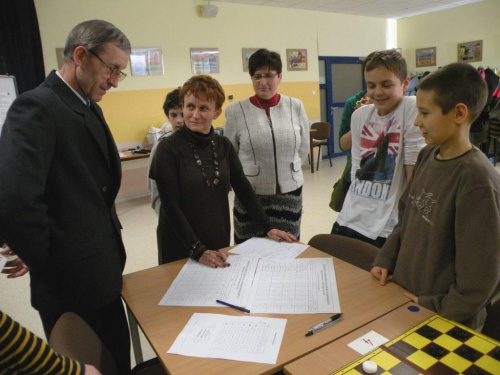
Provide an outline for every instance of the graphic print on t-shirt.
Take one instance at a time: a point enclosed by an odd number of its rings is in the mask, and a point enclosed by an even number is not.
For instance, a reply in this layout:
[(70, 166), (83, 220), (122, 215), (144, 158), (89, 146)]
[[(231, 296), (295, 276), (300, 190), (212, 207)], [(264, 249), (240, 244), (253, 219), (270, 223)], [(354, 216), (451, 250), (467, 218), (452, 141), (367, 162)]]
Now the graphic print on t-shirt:
[(362, 127), (360, 142), (361, 159), (360, 167), (356, 172), (355, 182), (353, 188), (355, 194), (368, 198), (387, 201), (394, 175), (396, 162), (399, 152), (400, 130), (401, 126), (395, 118), (391, 116), (386, 123), (370, 122)]
[(422, 219), (429, 223), (431, 225), (433, 225), (433, 221), (431, 219), (433, 207), (437, 204), (437, 200), (433, 198), (435, 197), (433, 193), (426, 192), (425, 188), (422, 188), (421, 192), (415, 197), (408, 195), (411, 200), (411, 206), (419, 211), (422, 215)]

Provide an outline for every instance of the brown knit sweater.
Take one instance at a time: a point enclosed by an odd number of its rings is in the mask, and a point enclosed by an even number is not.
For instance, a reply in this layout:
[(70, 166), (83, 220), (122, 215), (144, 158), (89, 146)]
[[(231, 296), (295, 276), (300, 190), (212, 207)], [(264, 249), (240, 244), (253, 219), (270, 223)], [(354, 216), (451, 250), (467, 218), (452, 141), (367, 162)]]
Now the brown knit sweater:
[(419, 297), (419, 304), (453, 320), (475, 327), (481, 324), (479, 317), (491, 299), (500, 289), (500, 176), (481, 151), (476, 148), (454, 159), (442, 161), (435, 158), (438, 147), (427, 146), (420, 152), (413, 174), (412, 181), (401, 198), (399, 208), (399, 222), (376, 258), (374, 265), (389, 269), (393, 274), (394, 281)]

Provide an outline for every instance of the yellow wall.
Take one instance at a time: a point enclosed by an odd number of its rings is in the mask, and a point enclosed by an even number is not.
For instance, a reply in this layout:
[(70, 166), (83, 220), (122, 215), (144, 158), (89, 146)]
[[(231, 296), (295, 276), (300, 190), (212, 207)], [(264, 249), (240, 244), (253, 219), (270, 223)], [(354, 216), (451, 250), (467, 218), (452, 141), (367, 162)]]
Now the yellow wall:
[[(500, 30), (499, 26), (500, 0), (485, 0), (481, 2), (444, 11), (398, 20), (398, 41), (403, 50), (410, 71), (417, 71), (434, 70), (441, 66), (457, 61), (457, 44), (470, 41), (483, 40), (483, 58), (481, 62), (472, 62), (472, 66), (495, 67), (500, 68)], [(436, 47), (436, 67), (416, 68), (415, 48)]]
[[(165, 93), (175, 88), (159, 89), (108, 92), (100, 104), (106, 119), (112, 129), (115, 140), (118, 144), (138, 141), (142, 142), (150, 126), (160, 127), (165, 120), (165, 116), (162, 108), (165, 97)], [(319, 88), (318, 82), (307, 82), (281, 83), (279, 91), (293, 97), (301, 97), (310, 119), (320, 118), (318, 99)], [(223, 109), (229, 104), (248, 97), (254, 94), (251, 84), (235, 84), (233, 85), (223, 85), (226, 96), (233, 95), (233, 101), (226, 100)], [(214, 127), (223, 127), (225, 122), (224, 114), (213, 122)], [(316, 95), (311, 94), (314, 90)]]
[[(158, 126), (165, 120), (162, 105), (166, 93), (184, 82), (191, 76), (189, 48), (218, 48), (220, 56), (220, 74), (212, 74), (223, 86), (227, 94), (239, 100), (253, 94), (249, 74), (242, 69), (241, 48), (255, 48), (264, 47), (279, 52), (283, 59), (287, 48), (307, 48), (309, 65), (307, 71), (288, 71), (284, 67), (282, 83), (279, 88), (279, 93), (300, 98), (304, 104), (310, 121), (320, 120), (318, 55), (343, 56), (364, 56), (373, 50), (385, 48), (385, 20), (375, 18), (348, 16), (328, 13), (272, 7), (265, 7), (212, 2), (219, 10), (216, 18), (200, 18), (195, 7), (207, 1), (189, 0), (35, 0), (41, 32), (45, 64), (47, 72), (57, 67), (55, 48), (64, 46), (66, 36), (73, 26), (82, 21), (93, 18), (106, 19), (120, 28), (129, 38), (133, 47), (158, 47), (163, 49), (165, 76), (131, 77), (129, 67), (125, 70), (129, 75), (117, 89), (111, 89), (100, 103), (117, 143), (142, 142), (150, 125)], [(373, 31), (371, 40), (362, 37), (362, 29), (367, 26)], [(224, 126), (224, 117), (215, 122), (215, 126)], [(351, 39), (360, 37), (353, 44)]]

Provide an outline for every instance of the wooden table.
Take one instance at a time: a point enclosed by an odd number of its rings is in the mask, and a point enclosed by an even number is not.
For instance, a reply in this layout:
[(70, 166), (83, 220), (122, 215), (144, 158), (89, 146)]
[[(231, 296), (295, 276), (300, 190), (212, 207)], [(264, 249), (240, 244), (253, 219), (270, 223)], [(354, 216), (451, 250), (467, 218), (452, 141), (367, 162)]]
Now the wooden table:
[(409, 302), (408, 303), (389, 313), (369, 323), (345, 336), (285, 366), (284, 371), (286, 375), (307, 375), (311, 374), (320, 375), (326, 375), (338, 370), (347, 365), (362, 355), (346, 345), (361, 337), (372, 330), (391, 340), (422, 322), (432, 316), (435, 313), (419, 306), (419, 312), (411, 312), (408, 307), (417, 305)]
[(123, 161), (134, 160), (136, 159), (147, 158), (151, 155), (150, 154), (149, 152), (145, 154), (143, 153), (132, 153), (131, 151), (127, 150), (125, 151), (120, 151), (120, 160)]
[[(133, 342), (137, 345), (137, 331), (134, 335), (134, 319), (139, 325), (164, 366), (170, 374), (215, 374), (226, 373), (249, 374), (272, 374), (282, 369), (287, 364), (330, 343), (408, 302), (407, 298), (403, 296), (403, 289), (392, 283), (384, 287), (367, 272), (335, 258), (334, 264), (341, 308), (344, 315), (342, 321), (310, 337), (305, 337), (305, 333), (311, 326), (328, 318), (332, 314), (256, 314), (254, 315), (288, 319), (285, 332), (276, 365), (216, 359), (212, 359), (174, 355), (166, 353), (194, 312), (234, 315), (243, 315), (238, 311), (230, 308), (224, 309), (213, 307), (196, 307), (158, 306), (159, 302), (187, 260), (178, 261), (125, 275), (122, 296), (132, 315), (132, 326)], [(299, 257), (304, 258), (327, 257), (331, 256), (310, 247)]]
[(309, 131), (310, 137), (310, 153), (311, 169), (311, 173), (314, 173), (314, 165), (313, 148), (313, 133), (317, 131), (317, 129), (311, 129), (310, 127)]
[(126, 151), (120, 151), (120, 157), (122, 164), (122, 178), (120, 188), (118, 195), (118, 199), (122, 200), (134, 198), (142, 196), (146, 196), (149, 194), (147, 182), (148, 180), (148, 174), (149, 170), (148, 165), (150, 153), (145, 154), (139, 153), (133, 153), (128, 150)]

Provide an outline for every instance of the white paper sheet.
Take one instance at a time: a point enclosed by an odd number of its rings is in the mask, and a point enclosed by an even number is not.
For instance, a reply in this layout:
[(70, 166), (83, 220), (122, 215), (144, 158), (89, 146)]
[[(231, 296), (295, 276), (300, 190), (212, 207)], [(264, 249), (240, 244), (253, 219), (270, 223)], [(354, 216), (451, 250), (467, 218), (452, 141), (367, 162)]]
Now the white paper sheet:
[(260, 259), (252, 286), (250, 298), (246, 306), (253, 313), (305, 314), (310, 313), (337, 313), (341, 312), (335, 275), (332, 258), (314, 258), (310, 259), (296, 259), (291, 262), (279, 262)]
[(253, 277), (259, 258), (242, 256), (229, 256), (227, 261), (231, 266), (223, 268), (211, 268), (190, 259), (188, 261), (174, 281), (158, 305), (191, 306), (211, 306), (224, 307), (216, 302), (217, 299), (225, 301), (238, 306), (245, 307), (249, 295)]
[(286, 319), (267, 318), (243, 316), (229, 316), (217, 314), (206, 314), (194, 313), (167, 353), (206, 358), (217, 358), (241, 361), (272, 364), (276, 364), (286, 324)]
[(383, 336), (372, 330), (367, 333), (361, 337), (355, 340), (347, 345), (362, 355), (366, 354), (379, 346), (384, 344), (389, 341), (388, 339)]
[(282, 261), (292, 260), (303, 252), (309, 245), (297, 243), (279, 242), (265, 238), (252, 238), (248, 240), (230, 250), (231, 253), (251, 256)]

